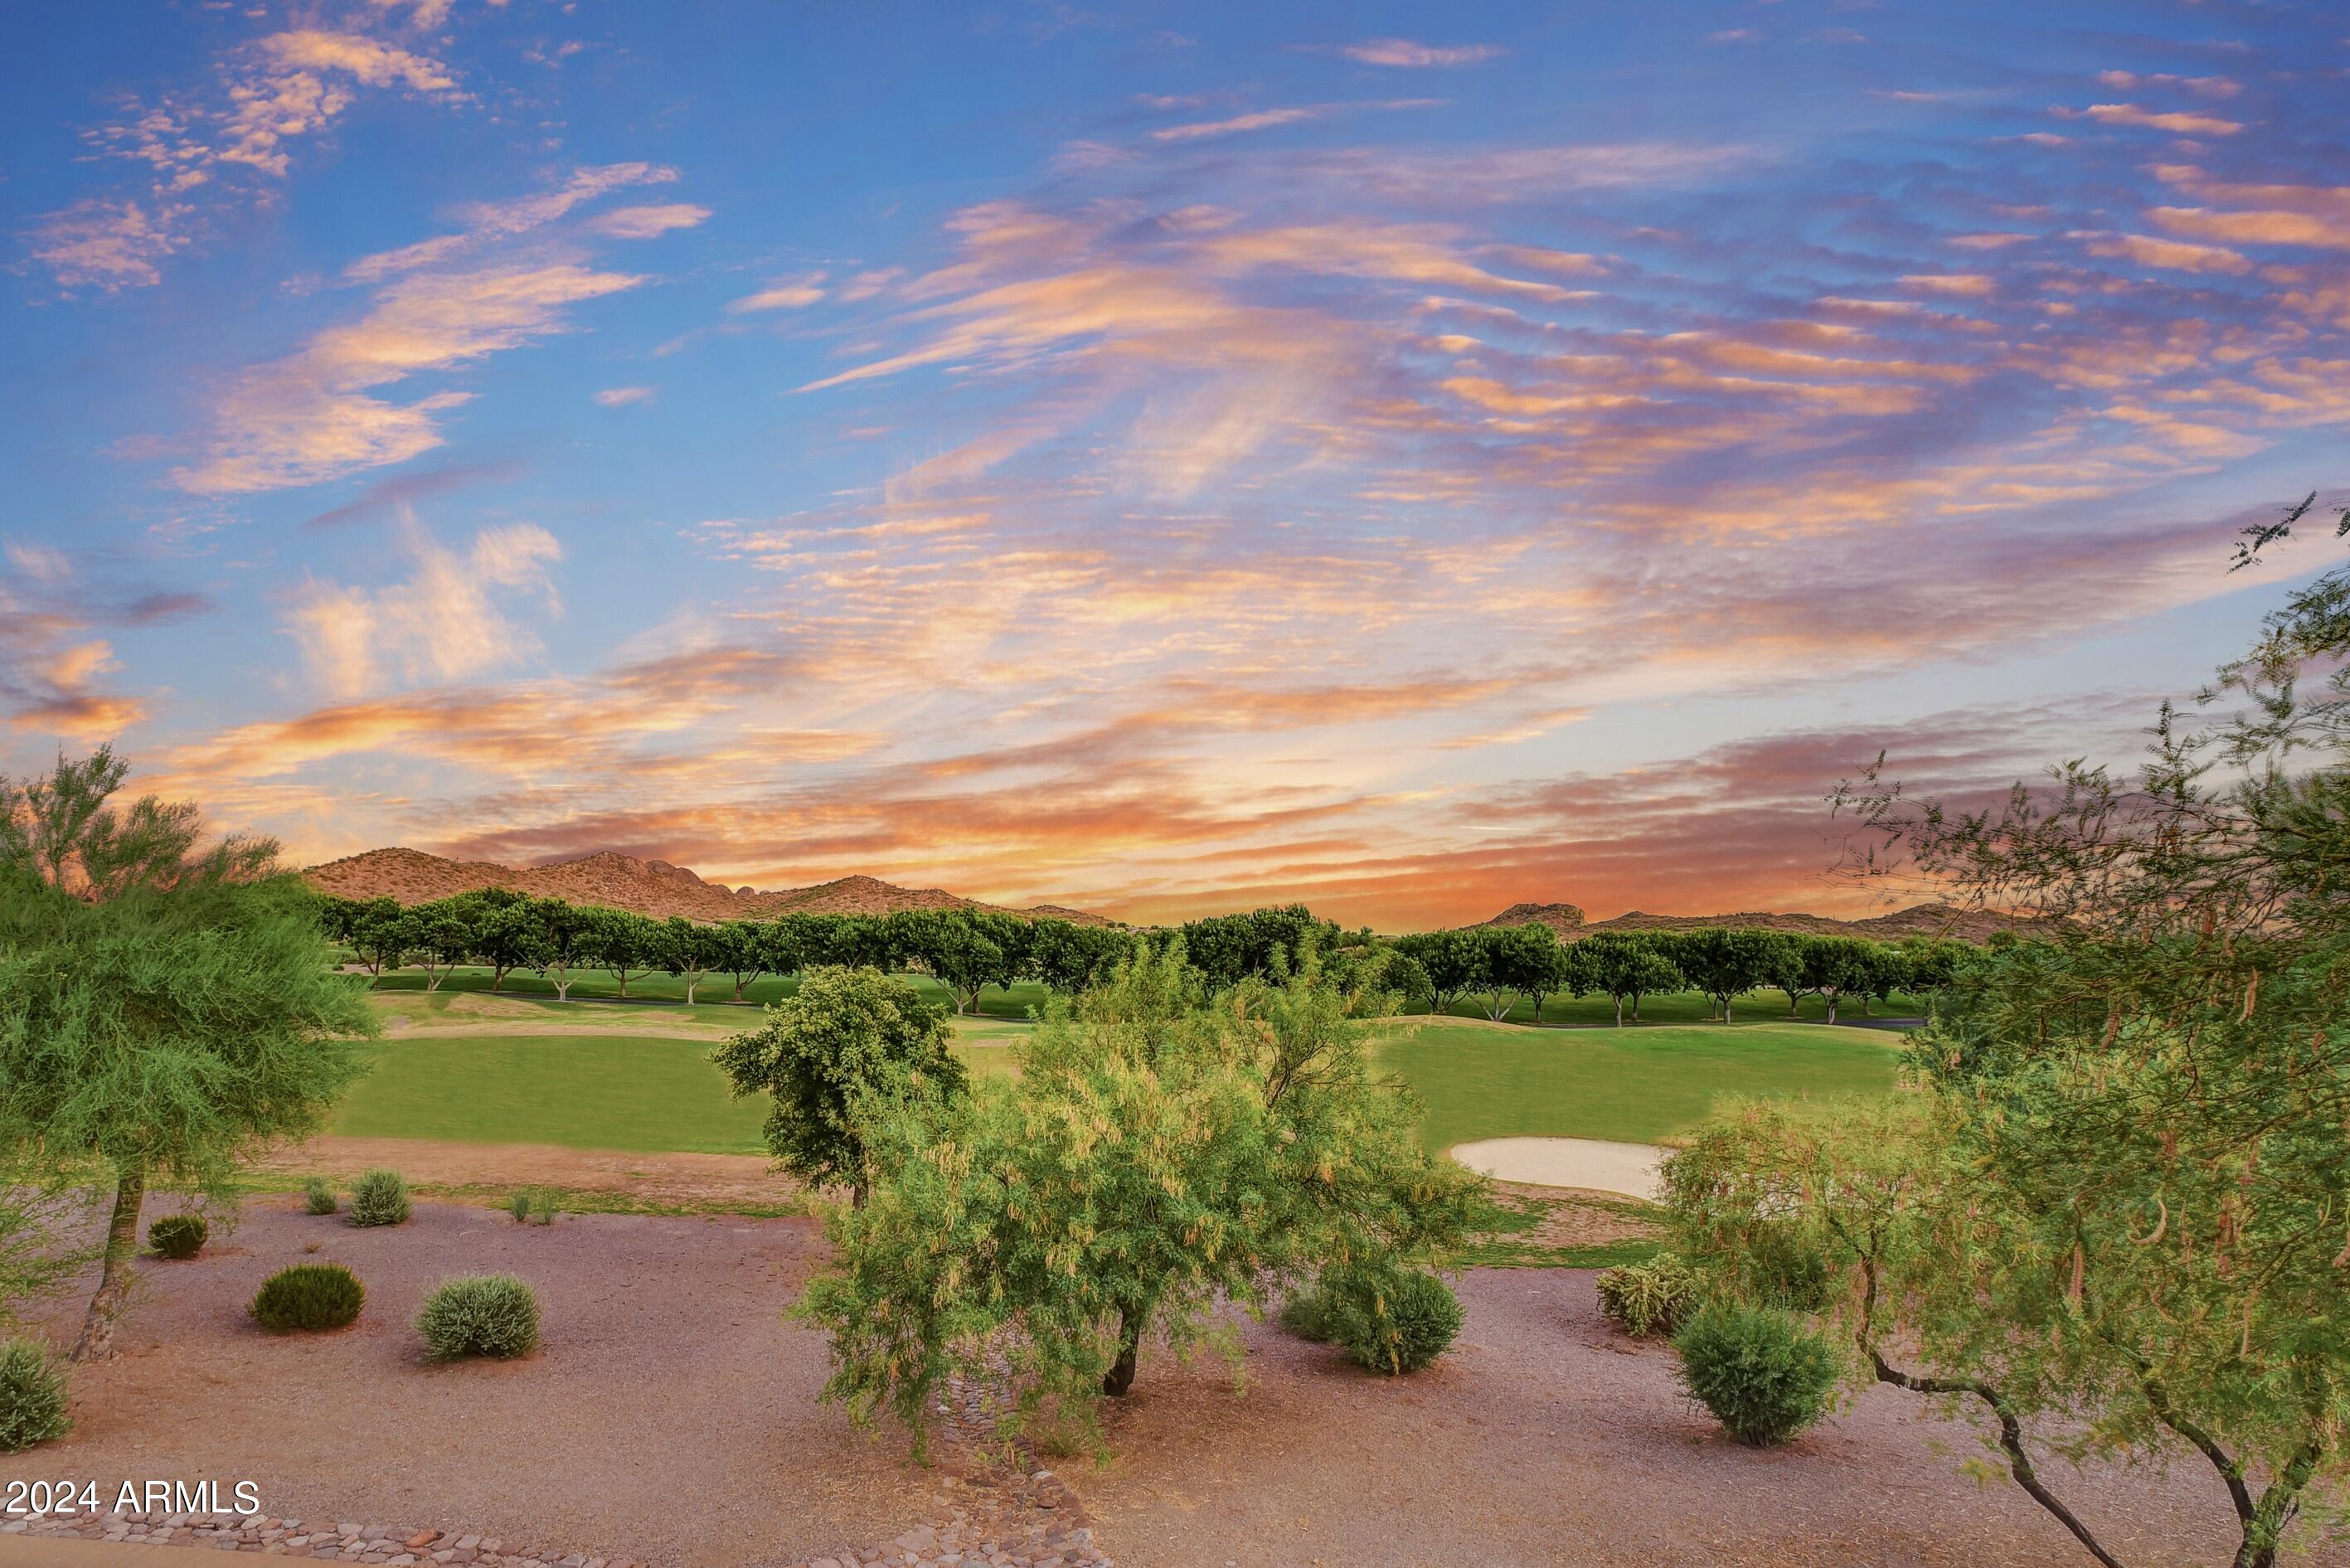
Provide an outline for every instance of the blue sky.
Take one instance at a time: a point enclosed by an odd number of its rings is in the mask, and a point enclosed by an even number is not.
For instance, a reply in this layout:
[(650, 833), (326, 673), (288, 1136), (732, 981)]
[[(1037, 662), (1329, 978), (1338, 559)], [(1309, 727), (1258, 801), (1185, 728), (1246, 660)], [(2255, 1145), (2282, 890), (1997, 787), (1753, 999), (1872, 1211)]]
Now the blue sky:
[(1981, 791), (2062, 754), (2124, 755), (2156, 701), (2190, 689), (2323, 550), (2228, 578), (2229, 535), (2309, 490), (2340, 491), (2350, 388), (2350, 26), (2316, 5), (1118, 6), (617, 6), (354, 0), (345, 5), (57, 8), (16, 21), (0, 182), (10, 246), (0, 429), (0, 764), (113, 740), (149, 782), (316, 859), (390, 842), (511, 861), (619, 847), (765, 887), (856, 872), (1151, 918), (1281, 896), (1389, 926), (1479, 916), (1523, 898), (1667, 909), (1850, 906), (1862, 895), (1826, 880), (1825, 787), (1878, 748), (1933, 788)]

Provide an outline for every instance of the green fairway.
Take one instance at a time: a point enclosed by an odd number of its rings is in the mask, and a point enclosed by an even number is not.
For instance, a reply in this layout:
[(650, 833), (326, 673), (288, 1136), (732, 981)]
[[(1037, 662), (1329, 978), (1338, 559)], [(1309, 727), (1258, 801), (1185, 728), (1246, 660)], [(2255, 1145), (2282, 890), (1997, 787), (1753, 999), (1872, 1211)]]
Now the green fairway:
[[(1802, 995), (1793, 1016), (1783, 992), (1766, 990), (1747, 993), (1732, 1002), (1732, 1022), (1736, 1024), (1825, 1021), (1825, 1001), (1815, 995)], [(1714, 1018), (1714, 1002), (1700, 992), (1685, 992), (1646, 996), (1640, 1001), (1638, 1023), (1648, 1025), (1702, 1023)], [(1606, 996), (1575, 997), (1554, 996), (1545, 998), (1540, 1021), (1542, 1024), (1584, 1027), (1614, 1027), (1614, 1003)], [(1918, 1016), (1925, 1012), (1925, 1003), (1898, 993), (1888, 1002), (1873, 1001), (1868, 1012), (1877, 1016)], [(1484, 1021), (1489, 1018), (1481, 998), (1471, 996), (1452, 1002), (1444, 1016)], [(1537, 1023), (1532, 1000), (1519, 997), (1500, 1022), (1526, 1024)], [(1848, 999), (1839, 1009), (1839, 1017), (1864, 1017), (1861, 1002)], [(1430, 1017), (1423, 1002), (1407, 1010), (1407, 1016)], [(1627, 1010), (1626, 1028), (1635, 1023)]]
[[(708, 1061), (709, 1045), (699, 1042), (619, 1035), (555, 1034), (394, 1039), (371, 1047), (375, 1068), (349, 1092), (328, 1130), (340, 1135), (484, 1143), (534, 1143), (617, 1150), (763, 1154), (759, 1130), (768, 1111), (765, 1098), (733, 1100), (723, 1075)], [(1006, 1052), (983, 1045), (956, 1050), (977, 1075), (1009, 1069)]]
[(1652, 1143), (1692, 1128), (1723, 1096), (1795, 1097), (1883, 1092), (1893, 1085), (1898, 1033), (1810, 1024), (1648, 1026), (1638, 1029), (1523, 1032), (1499, 1027), (1429, 1023), (1380, 1048), (1381, 1061), (1409, 1082), (1425, 1103), (1423, 1126), (1430, 1147), (1441, 1149), (1461, 1141), (1516, 1135), (1552, 1135)]

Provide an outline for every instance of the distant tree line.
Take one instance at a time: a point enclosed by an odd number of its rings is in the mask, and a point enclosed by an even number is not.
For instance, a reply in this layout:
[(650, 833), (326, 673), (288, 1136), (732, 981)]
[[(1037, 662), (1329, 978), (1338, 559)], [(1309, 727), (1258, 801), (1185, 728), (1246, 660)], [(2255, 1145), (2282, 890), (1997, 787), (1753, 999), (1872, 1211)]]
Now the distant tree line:
[(1694, 992), (1707, 995), (1726, 1021), (1737, 998), (1762, 989), (1783, 992), (1792, 1014), (1804, 996), (1821, 997), (1833, 1022), (1841, 1009), (1946, 986), (1970, 943), (1911, 936), (1895, 943), (1753, 928), (1596, 932), (1566, 941), (1544, 924), (1431, 930), (1391, 939), (1342, 929), (1299, 903), (1204, 919), (1147, 933), (979, 909), (903, 910), (883, 915), (791, 913), (766, 920), (691, 921), (491, 888), (404, 908), (392, 898), (323, 898), (324, 927), (372, 973), (419, 966), (434, 991), (462, 964), (489, 969), (494, 991), (518, 970), (544, 976), (565, 999), (580, 970), (610, 973), (624, 998), (631, 979), (660, 972), (683, 980), (689, 1003), (704, 983), (727, 982), (736, 1002), (757, 979), (834, 966), (927, 973), (951, 993), (959, 1014), (972, 1012), (985, 990), (1034, 981), (1058, 993), (1079, 992), (1140, 946), (1160, 954), (1178, 945), (1211, 989), (1283, 976), (1309, 944), (1336, 984), (1394, 992), (1442, 1015), (1465, 1000), (1498, 1022), (1525, 999), (1539, 1021), (1552, 998), (1607, 997), (1619, 1023), (1638, 1020), (1643, 997)]
[(827, 966), (920, 971), (933, 977), (952, 995), (958, 1013), (972, 1011), (984, 989), (1034, 980), (1059, 992), (1079, 992), (1134, 947), (1136, 937), (1121, 929), (983, 909), (900, 910), (883, 916), (794, 913), (765, 920), (735, 919), (708, 924), (488, 888), (405, 908), (388, 896), (361, 900), (328, 896), (321, 901), (324, 928), (374, 975), (409, 965), (424, 968), (428, 990), (435, 990), (462, 964), (489, 969), (494, 991), (518, 970), (541, 974), (566, 998), (580, 970), (609, 972), (625, 998), (630, 979), (660, 972), (684, 980), (689, 1003), (712, 980), (731, 983), (733, 1001), (764, 975), (791, 975)]

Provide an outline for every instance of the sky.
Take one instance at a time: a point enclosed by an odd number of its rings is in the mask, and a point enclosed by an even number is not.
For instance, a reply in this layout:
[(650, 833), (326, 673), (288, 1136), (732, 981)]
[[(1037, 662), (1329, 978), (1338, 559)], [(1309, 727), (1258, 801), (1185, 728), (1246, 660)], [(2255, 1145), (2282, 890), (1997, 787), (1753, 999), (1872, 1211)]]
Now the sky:
[(2350, 476), (2350, 18), (2330, 5), (2235, 3), (1555, 5), (548, 4), (535, 0), (20, 7), (0, 78), (0, 770), (21, 774), (110, 742), (152, 788), (314, 862), (388, 844), (520, 865), (613, 848), (766, 888), (858, 873), (1021, 904), (1050, 900), (1144, 921), (1290, 899), (1388, 930), (1480, 919), (1523, 899), (1614, 912), (1867, 911), (1884, 894), (1832, 874), (1845, 829), (1823, 797), (1870, 757), (1924, 791), (1968, 800), (2065, 757), (2129, 759), (2162, 699), (2188, 695), (2329, 552), (2314, 539), (2230, 576), (2233, 534)]

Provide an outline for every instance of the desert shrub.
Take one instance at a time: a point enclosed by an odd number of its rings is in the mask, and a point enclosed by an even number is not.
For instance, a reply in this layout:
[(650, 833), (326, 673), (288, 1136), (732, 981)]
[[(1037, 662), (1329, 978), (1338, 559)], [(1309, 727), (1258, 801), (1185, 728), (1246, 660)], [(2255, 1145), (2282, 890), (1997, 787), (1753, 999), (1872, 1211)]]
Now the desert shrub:
[(1326, 1271), (1320, 1287), (1330, 1338), (1365, 1368), (1390, 1376), (1416, 1371), (1430, 1364), (1449, 1347), (1463, 1322), (1463, 1311), (1451, 1288), (1432, 1272), (1388, 1263)]
[(356, 1226), (369, 1227), (398, 1224), (409, 1219), (412, 1209), (405, 1182), (398, 1173), (386, 1169), (372, 1169), (362, 1174), (352, 1185), (349, 1210), (349, 1222)]
[(508, 1210), (514, 1220), (518, 1222), (525, 1221), (529, 1218), (532, 1203), (532, 1195), (529, 1189), (518, 1189), (510, 1195)]
[(1329, 1343), (1334, 1336), (1328, 1298), (1318, 1286), (1289, 1294), (1277, 1314), (1283, 1328), (1302, 1338), (1319, 1343)]
[(533, 1212), (536, 1222), (542, 1225), (552, 1225), (557, 1212), (555, 1191), (551, 1189), (541, 1189), (536, 1191)]
[(339, 1206), (338, 1197), (332, 1186), (321, 1178), (312, 1178), (306, 1182), (304, 1190), (307, 1212), (313, 1215), (327, 1215), (336, 1213)]
[(1759, 1447), (1784, 1442), (1812, 1425), (1826, 1411), (1838, 1375), (1835, 1355), (1826, 1337), (1780, 1309), (1716, 1303), (1700, 1310), (1680, 1328), (1673, 1342), (1681, 1357), (1680, 1379), (1691, 1396), (1705, 1406), (1737, 1440)]
[(525, 1188), (517, 1189), (510, 1196), (507, 1210), (516, 1222), (534, 1222), (551, 1226), (557, 1211), (553, 1189), (545, 1188)]
[(539, 1305), (534, 1288), (526, 1282), (511, 1274), (459, 1277), (443, 1282), (428, 1298), (416, 1324), (434, 1360), (451, 1360), (473, 1355), (509, 1358), (527, 1354), (538, 1342)]
[(18, 1452), (64, 1435), (72, 1425), (67, 1415), (67, 1376), (65, 1367), (40, 1344), (17, 1337), (0, 1343), (0, 1452)]
[(1648, 1262), (1617, 1266), (1602, 1272), (1596, 1281), (1600, 1303), (1606, 1315), (1630, 1336), (1642, 1337), (1675, 1330), (1694, 1306), (1696, 1280), (1687, 1264), (1674, 1253), (1661, 1252)]
[(209, 1226), (201, 1215), (181, 1213), (160, 1217), (149, 1227), (148, 1239), (151, 1249), (162, 1258), (183, 1261), (193, 1258), (201, 1250), (208, 1238)]
[(263, 1328), (274, 1333), (328, 1330), (345, 1326), (356, 1319), (364, 1302), (364, 1288), (348, 1268), (338, 1263), (307, 1263), (289, 1266), (265, 1280), (248, 1308), (249, 1314)]

